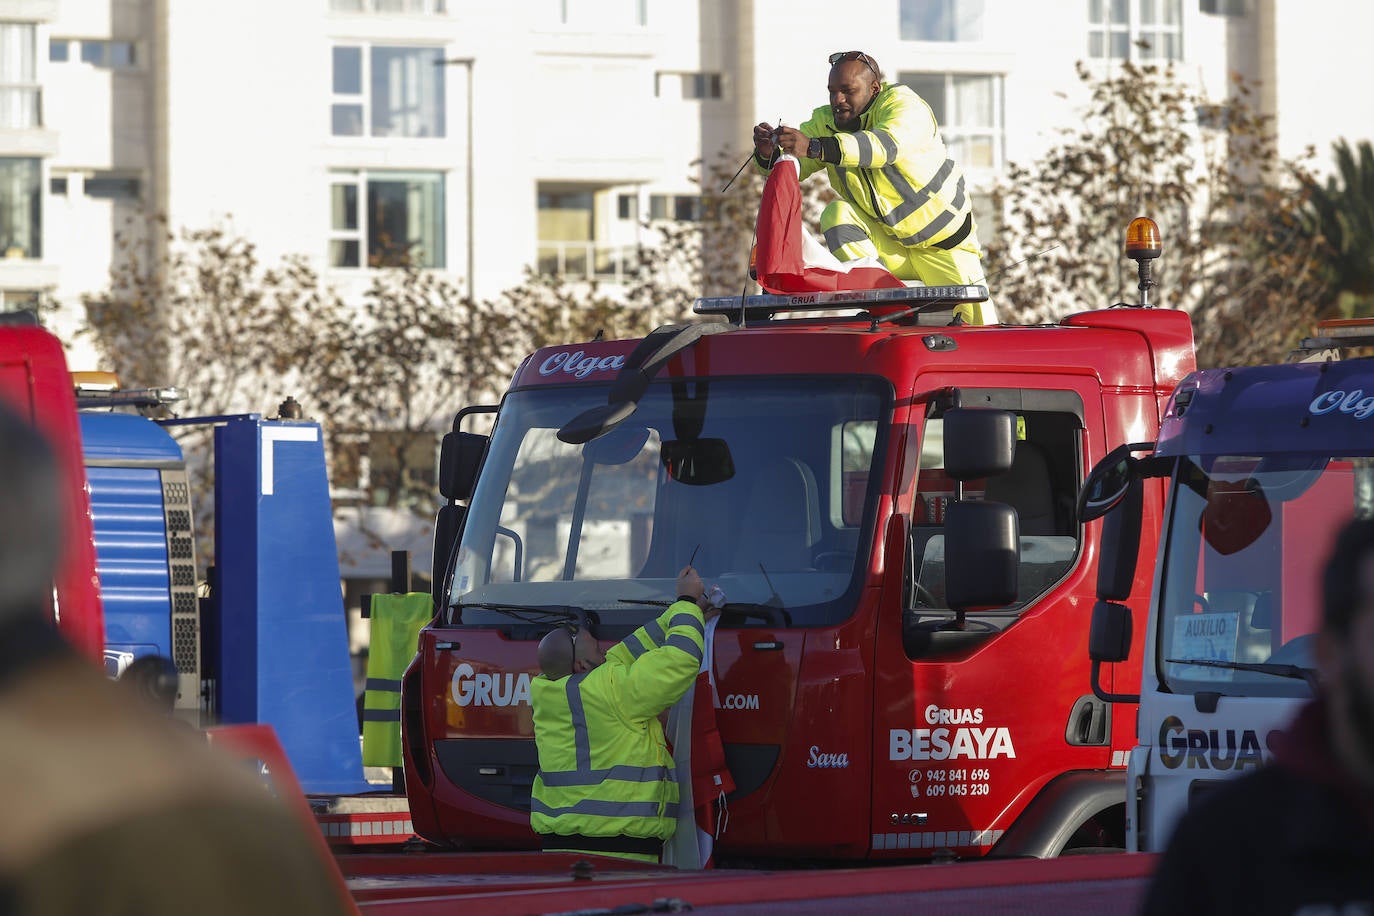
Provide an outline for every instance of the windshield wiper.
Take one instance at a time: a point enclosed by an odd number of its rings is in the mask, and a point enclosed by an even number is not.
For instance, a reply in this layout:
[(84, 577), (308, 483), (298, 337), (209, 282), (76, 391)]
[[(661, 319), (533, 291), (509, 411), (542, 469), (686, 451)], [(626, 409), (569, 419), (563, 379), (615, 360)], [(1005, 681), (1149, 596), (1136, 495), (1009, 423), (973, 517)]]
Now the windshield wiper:
[(1289, 664), (1263, 663), (1255, 663), (1206, 659), (1183, 659), (1165, 658), (1166, 663), (1247, 671), (1281, 677), (1304, 680), (1313, 691), (1317, 691), (1317, 674), (1315, 669)]
[[(791, 618), (776, 594), (766, 602), (726, 602), (721, 609), (721, 615), (732, 615), (746, 619), (759, 619), (772, 626), (782, 628), (791, 626)], [(621, 598), (617, 600), (625, 603), (664, 607), (671, 605), (673, 601), (650, 599)]]
[(526, 623), (538, 624), (567, 621), (575, 621), (584, 628), (596, 622), (595, 616), (581, 608), (564, 605), (541, 606), (517, 604), (484, 602), (464, 603), (451, 604), (452, 609), (461, 613), (462, 609), (470, 608), (495, 611)]

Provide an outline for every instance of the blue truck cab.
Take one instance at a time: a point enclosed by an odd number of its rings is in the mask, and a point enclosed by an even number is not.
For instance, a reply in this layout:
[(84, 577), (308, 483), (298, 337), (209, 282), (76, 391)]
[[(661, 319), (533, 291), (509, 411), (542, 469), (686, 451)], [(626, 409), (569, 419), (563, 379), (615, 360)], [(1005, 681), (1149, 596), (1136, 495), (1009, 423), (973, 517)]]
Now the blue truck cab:
[[(122, 389), (102, 372), (92, 380), (76, 379), (84, 461), (90, 494), (97, 571), (105, 612), (105, 666), (109, 675), (172, 707), (173, 714), (195, 726), (261, 723), (273, 726), (305, 791), (339, 795), (366, 791), (321, 428), (317, 423), (250, 414), (203, 417), (170, 417), (169, 404), (181, 397), (176, 389)], [(203, 456), (192, 451), (192, 461), (212, 461), (215, 556), (205, 574), (198, 573), (196, 531), (186, 454), (167, 426), (212, 428)]]
[(142, 657), (171, 659), (177, 672), (176, 715), (201, 725), (201, 629), (196, 590), (196, 561), (191, 502), (184, 455), (179, 445), (162, 426), (136, 413), (81, 411), (80, 420), (85, 465), (90, 491), (98, 573), (105, 612), (105, 664), (108, 675), (119, 678)]

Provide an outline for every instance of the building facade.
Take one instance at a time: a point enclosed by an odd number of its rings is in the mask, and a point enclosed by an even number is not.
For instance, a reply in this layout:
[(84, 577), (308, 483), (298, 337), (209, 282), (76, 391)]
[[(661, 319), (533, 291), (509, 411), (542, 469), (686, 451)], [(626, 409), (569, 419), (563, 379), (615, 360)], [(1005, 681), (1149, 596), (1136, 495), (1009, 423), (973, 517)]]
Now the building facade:
[(255, 243), (264, 262), (303, 253), (346, 295), (364, 288), (369, 268), (407, 260), (450, 273), (461, 288), (486, 299), (519, 282), (527, 268), (615, 285), (654, 221), (696, 218), (701, 163), (743, 160), (757, 121), (797, 124), (826, 99), (827, 54), (861, 48), (930, 101), (976, 192), (1001, 174), (1009, 161), (1031, 162), (1075, 116), (1077, 60), (1102, 69), (1123, 58), (1172, 61), (1182, 77), (1224, 100), (1231, 70), (1260, 83), (1259, 105), (1276, 118), (1281, 152), (1292, 157), (1311, 144), (1324, 164), (1333, 139), (1366, 137), (1374, 103), (1362, 94), (1329, 91), (1355, 69), (1374, 7), (1323, 0), (855, 0), (530, 0), (502, 5), (476, 0), (247, 0), (225, 5), (195, 0), (0, 0), (0, 311), (55, 299), (59, 334), (80, 324), (79, 296), (104, 287), (122, 226), (142, 212), (165, 214), (172, 229), (224, 224)]

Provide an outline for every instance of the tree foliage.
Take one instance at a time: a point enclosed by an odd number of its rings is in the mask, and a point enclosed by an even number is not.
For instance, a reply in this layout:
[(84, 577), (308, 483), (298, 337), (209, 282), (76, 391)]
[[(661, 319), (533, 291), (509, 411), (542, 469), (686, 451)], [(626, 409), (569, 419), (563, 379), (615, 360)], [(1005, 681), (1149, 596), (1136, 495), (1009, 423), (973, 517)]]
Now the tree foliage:
[(118, 373), (125, 387), (177, 385), (187, 393), (186, 409), (199, 415), (262, 410), (281, 399), (283, 383), (292, 380), (304, 316), (325, 306), (318, 276), (303, 257), (291, 257), (269, 270), (260, 263), (255, 245), (226, 226), (170, 232), (163, 217), (132, 219), (116, 236), (116, 257), (107, 289), (83, 296), (88, 331), (105, 364)]
[(1339, 298), (1341, 314), (1349, 317), (1374, 315), (1374, 149), (1368, 140), (1360, 141), (1354, 149), (1342, 138), (1333, 145), (1336, 172), (1322, 184), (1307, 175), (1305, 182), (1310, 198), (1309, 226), (1312, 232), (1324, 238), (1329, 245), (1330, 255), (1325, 265), (1325, 276)]
[(1102, 307), (1117, 301), (1137, 302), (1135, 268), (1122, 254), (1125, 228), (1134, 216), (1150, 216), (1160, 225), (1165, 253), (1152, 267), (1158, 285), (1151, 302), (1191, 313), (1202, 366), (1280, 359), (1323, 309), (1325, 287), (1319, 268), (1324, 256), (1323, 243), (1304, 227), (1305, 166), (1279, 159), (1269, 118), (1256, 113), (1249, 101), (1250, 87), (1237, 79), (1225, 104), (1215, 105), (1181, 83), (1170, 68), (1127, 63), (1103, 78), (1078, 67), (1090, 99), (1079, 123), (1059, 131), (1058, 142), (1033, 165), (1012, 164), (992, 197), (1003, 222), (987, 246), (988, 281), (1005, 320), (1029, 322), (1058, 319), (1071, 311)]
[(329, 435), (334, 465), (339, 478), (355, 481), (362, 475), (364, 458), (369, 463), (372, 500), (390, 507), (416, 506), (426, 515), (434, 504), (434, 443), (460, 406), (494, 397), (494, 380), (509, 372), (520, 343), (512, 316), (491, 304), (466, 297), (446, 275), (409, 265), (374, 270), (359, 303), (351, 306), (332, 294), (319, 300), (323, 307), (312, 313), (296, 355), (304, 391)]
[[(274, 268), (263, 267), (254, 245), (225, 226), (171, 232), (162, 217), (150, 216), (130, 220), (116, 236), (116, 256), (107, 289), (83, 296), (87, 332), (106, 366), (117, 373), (126, 388), (176, 386), (186, 398), (174, 408), (184, 415), (216, 416), (249, 412), (270, 413), (301, 381), (299, 346), (307, 331), (306, 316), (328, 307), (329, 294), (304, 258), (290, 257)], [(186, 456), (197, 518), (198, 548), (203, 563), (213, 557), (211, 425), (173, 427)]]

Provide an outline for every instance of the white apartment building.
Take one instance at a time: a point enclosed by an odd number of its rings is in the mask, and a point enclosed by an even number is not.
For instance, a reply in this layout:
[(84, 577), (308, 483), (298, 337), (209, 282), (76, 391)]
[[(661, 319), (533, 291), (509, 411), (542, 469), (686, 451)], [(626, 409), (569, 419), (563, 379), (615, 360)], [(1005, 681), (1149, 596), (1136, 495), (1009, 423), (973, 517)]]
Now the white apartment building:
[(1356, 85), (1374, 6), (1325, 0), (572, 0), (242, 0), (0, 0), (0, 310), (25, 306), (46, 293), (64, 304), (57, 330), (75, 328), (80, 294), (103, 288), (120, 226), (141, 207), (168, 215), (172, 228), (204, 228), (223, 221), (257, 245), (265, 264), (291, 253), (305, 254), (345, 293), (365, 286), (367, 270), (406, 252), (483, 298), (518, 283), (526, 267), (615, 284), (647, 221), (695, 217), (694, 162), (744, 158), (756, 121), (798, 123), (824, 101), (829, 52), (861, 48), (930, 100), (977, 193), (1012, 161), (1031, 161), (1076, 114), (1075, 60), (1107, 68), (1122, 57), (1165, 59), (1221, 100), (1230, 69), (1262, 82), (1259, 103), (1277, 119), (1281, 151), (1292, 156), (1311, 143), (1327, 162), (1331, 140), (1369, 136), (1374, 104)]

